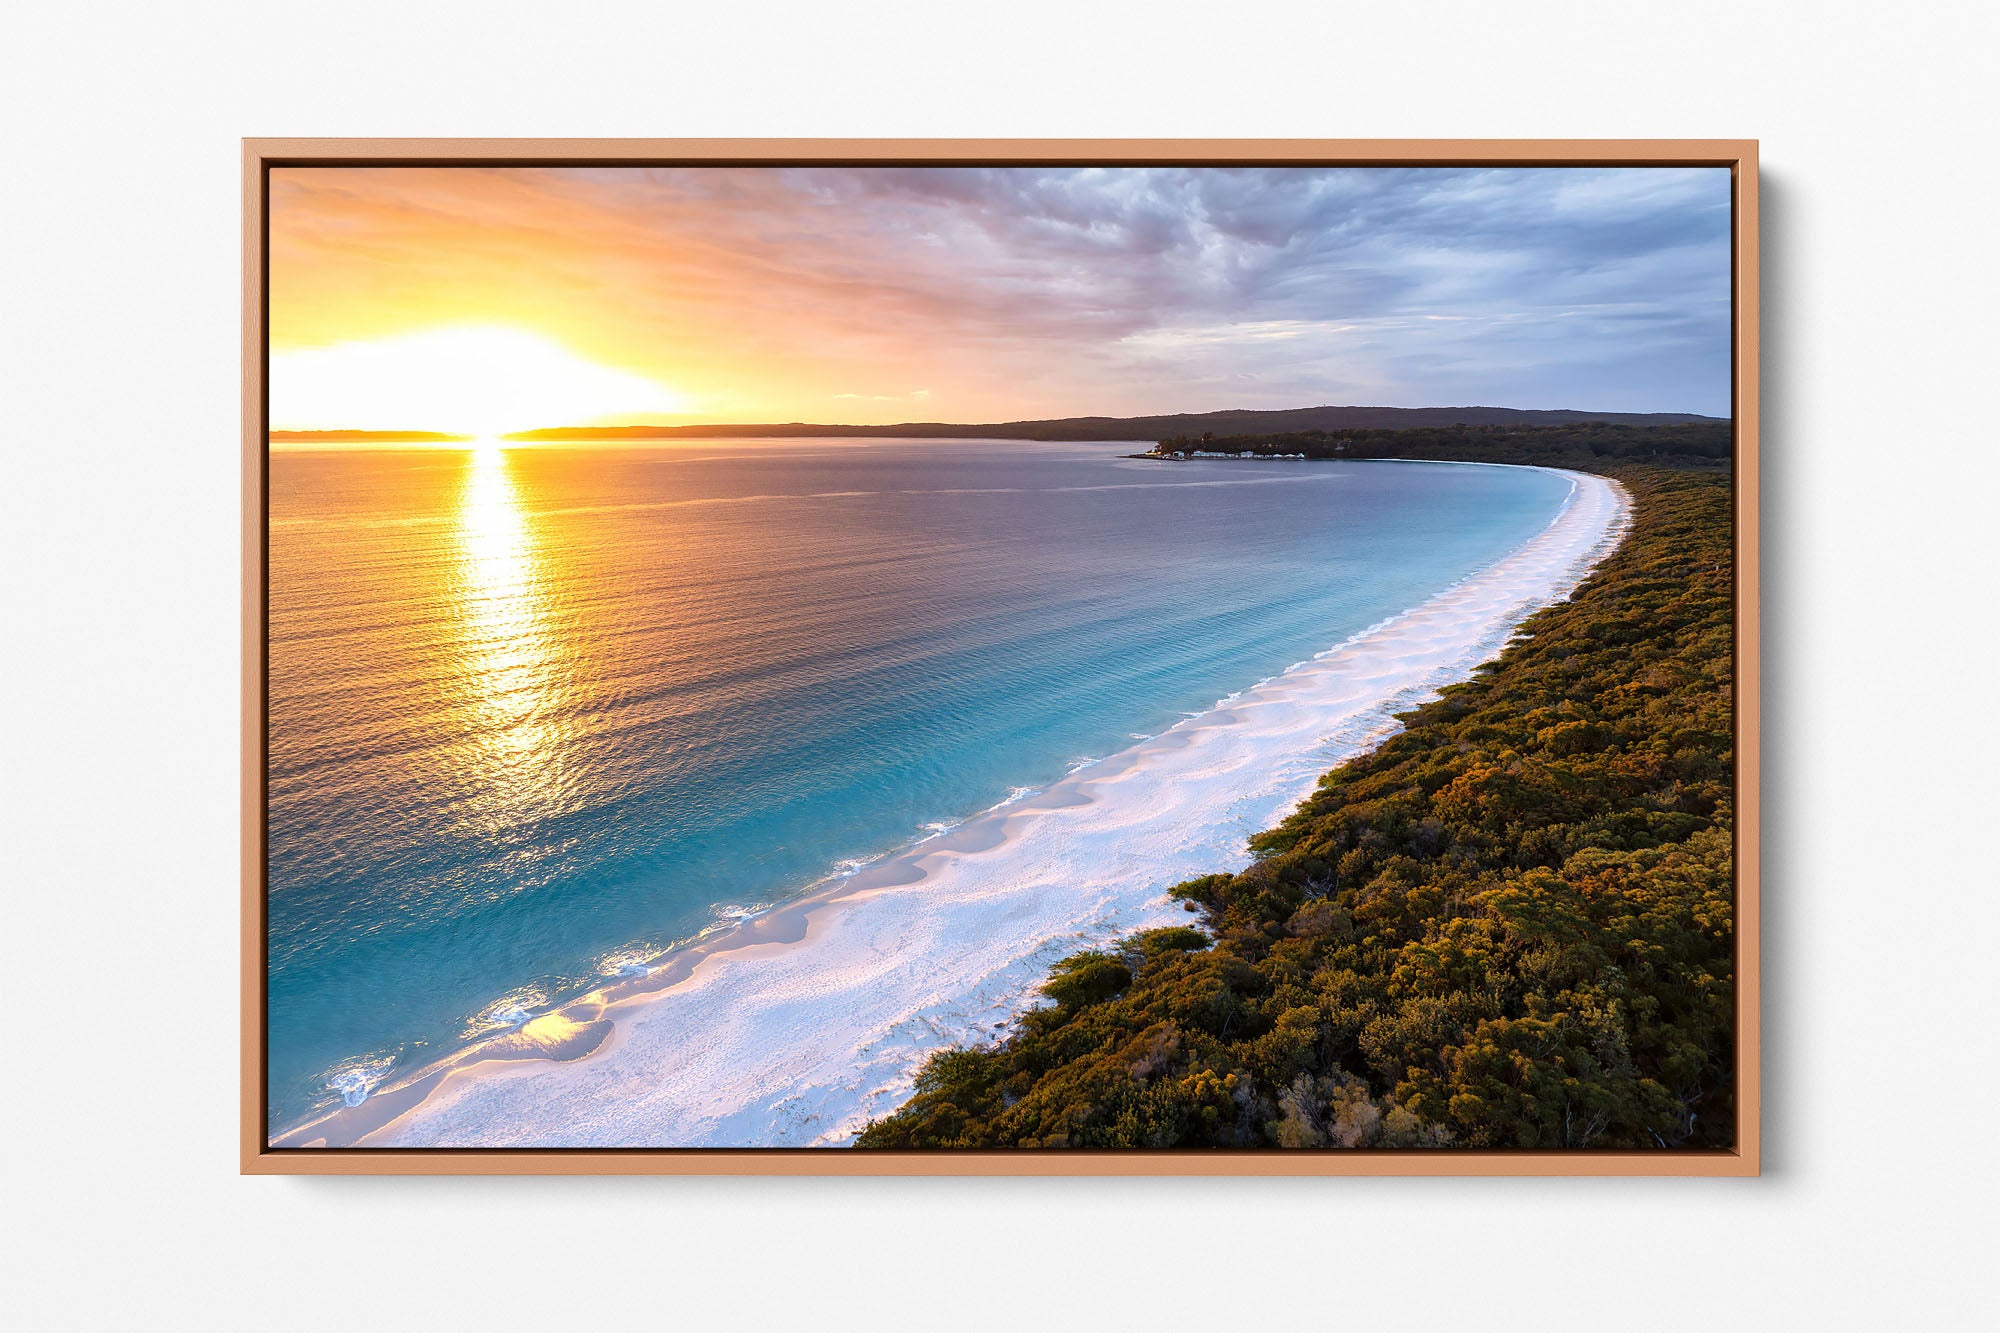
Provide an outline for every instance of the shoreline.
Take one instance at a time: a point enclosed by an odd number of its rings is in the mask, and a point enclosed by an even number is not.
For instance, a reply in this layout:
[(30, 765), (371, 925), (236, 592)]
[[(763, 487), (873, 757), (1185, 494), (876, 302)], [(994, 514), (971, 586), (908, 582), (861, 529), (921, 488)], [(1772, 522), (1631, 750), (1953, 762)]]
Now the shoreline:
[(1109, 757), (1080, 766), (1040, 791), (1009, 801), (668, 956), (644, 975), (613, 979), (588, 994), (410, 1074), (360, 1101), (268, 1139), (272, 1146), (835, 1146), (905, 1099), (922, 1058), (942, 1047), (993, 1039), (1033, 1001), (1051, 963), (1080, 949), (1185, 918), (1164, 890), (1180, 880), (1246, 863), (1245, 837), (1277, 822), (1315, 788), (1320, 775), (1394, 733), (1394, 717), (1496, 655), (1530, 613), (1567, 596), (1624, 535), (1630, 498), (1609, 478), (1553, 469), (1573, 484), (1549, 525), (1510, 554), (1413, 607)]

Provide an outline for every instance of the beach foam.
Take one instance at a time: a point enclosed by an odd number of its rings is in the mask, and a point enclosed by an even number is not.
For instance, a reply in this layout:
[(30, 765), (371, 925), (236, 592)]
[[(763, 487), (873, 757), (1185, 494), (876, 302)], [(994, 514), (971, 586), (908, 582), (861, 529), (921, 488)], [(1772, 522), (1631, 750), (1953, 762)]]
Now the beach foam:
[(1603, 478), (1567, 472), (1573, 488), (1553, 522), (1521, 548), (1425, 602), (1154, 736), (847, 874), (821, 892), (755, 916), (562, 1007), (546, 1042), (513, 1037), (488, 1042), (274, 1142), (380, 1146), (837, 1146), (905, 1100), (922, 1059), (941, 1047), (990, 1041), (1029, 1006), (1056, 959), (1134, 931), (1188, 920), (1164, 891), (1185, 878), (1247, 864), (1246, 837), (1276, 823), (1313, 789), (1320, 774), (1393, 733), (1394, 718), (1496, 655), (1528, 613), (1566, 596), (1623, 533), (1630, 507), (1622, 488)]

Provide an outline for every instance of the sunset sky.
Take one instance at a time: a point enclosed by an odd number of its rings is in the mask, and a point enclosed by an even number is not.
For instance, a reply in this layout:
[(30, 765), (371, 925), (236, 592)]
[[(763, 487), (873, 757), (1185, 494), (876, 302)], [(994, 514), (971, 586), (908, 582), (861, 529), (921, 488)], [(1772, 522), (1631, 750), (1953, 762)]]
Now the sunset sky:
[(1729, 176), (1723, 169), (711, 168), (451, 168), (284, 168), (271, 173), (271, 425), (277, 429), (431, 430), (480, 434), (564, 425), (637, 423), (978, 421), (1319, 405), (1467, 405), (1729, 413)]

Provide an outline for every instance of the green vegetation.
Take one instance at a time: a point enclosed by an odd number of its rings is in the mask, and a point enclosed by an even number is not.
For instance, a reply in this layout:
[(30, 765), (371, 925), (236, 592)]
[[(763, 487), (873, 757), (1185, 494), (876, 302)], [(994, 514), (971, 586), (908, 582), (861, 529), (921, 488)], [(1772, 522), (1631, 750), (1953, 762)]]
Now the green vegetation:
[(1725, 462), (1732, 455), (1733, 427), (1726, 421), (1658, 426), (1580, 422), (1554, 426), (1482, 425), (1380, 429), (1311, 430), (1286, 434), (1174, 436), (1160, 441), (1152, 453), (1162, 457), (1187, 456), (1198, 452), (1269, 455), (1298, 455), (1318, 459), (1407, 459), (1509, 463), (1586, 468), (1616, 460), (1654, 460), (1672, 463)]
[[(1254, 840), (1249, 869), (1192, 880), (1173, 889), (1204, 927), (1156, 930), (1063, 962), (1045, 988), (1048, 999), (1001, 1045), (940, 1053), (924, 1067), (911, 1102), (861, 1134), (862, 1147), (1720, 1148), (1733, 1142), (1733, 762), (1731, 490), (1727, 468), (1688, 450), (1676, 464), (1592, 463), (1627, 486), (1636, 500), (1633, 532), (1570, 601), (1539, 612), (1495, 664), (1404, 717), (1404, 731), (1334, 771), (1289, 820)], [(1628, 457), (1621, 431), (1596, 426), (1581, 447)], [(1501, 430), (1492, 447), (1568, 450), (1577, 440), (1522, 440)], [(1420, 431), (1397, 434), (1403, 457)]]

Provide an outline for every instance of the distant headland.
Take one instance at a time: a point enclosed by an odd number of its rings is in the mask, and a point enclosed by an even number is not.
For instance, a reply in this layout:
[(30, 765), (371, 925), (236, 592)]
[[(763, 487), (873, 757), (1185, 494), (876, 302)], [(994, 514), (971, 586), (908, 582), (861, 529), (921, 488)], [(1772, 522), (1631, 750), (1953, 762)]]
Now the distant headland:
[[(1154, 440), (1203, 435), (1240, 435), (1361, 429), (1390, 430), (1484, 426), (1530, 427), (1595, 423), (1623, 426), (1654, 426), (1716, 423), (1723, 419), (1688, 413), (1642, 413), (1473, 406), (1407, 408), (1360, 406), (1317, 406), (1274, 410), (1234, 409), (1210, 412), (1128, 417), (1090, 416), (991, 423), (916, 422), (870, 425), (798, 422), (556, 427), (512, 433), (502, 438), (520, 442), (573, 442), (676, 438), (744, 438), (799, 437), (1006, 439), (1061, 441), (1120, 439)], [(436, 433), (336, 430), (332, 431), (271, 431), (270, 440), (283, 443), (452, 442), (469, 438)]]

